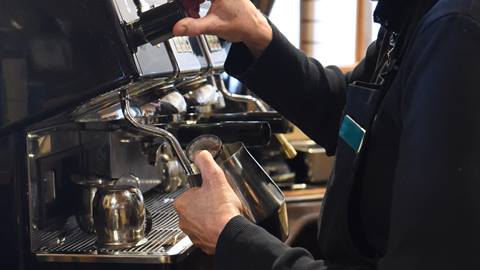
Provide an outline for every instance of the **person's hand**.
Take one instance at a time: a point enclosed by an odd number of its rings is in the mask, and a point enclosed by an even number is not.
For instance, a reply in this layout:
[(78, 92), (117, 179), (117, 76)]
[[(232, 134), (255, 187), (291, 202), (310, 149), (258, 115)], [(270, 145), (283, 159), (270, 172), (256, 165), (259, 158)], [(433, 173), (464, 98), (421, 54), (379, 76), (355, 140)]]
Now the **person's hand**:
[(175, 200), (174, 205), (179, 217), (179, 225), (181, 230), (186, 233), (195, 245), (199, 247), (208, 254), (214, 254), (219, 236), (228, 222), (234, 217), (241, 214), (242, 206), (240, 201), (228, 183), (222, 170), (217, 164), (209, 152), (205, 151), (201, 151), (195, 155), (194, 162), (201, 172), (203, 182), (201, 188), (192, 188), (181, 195)]
[(173, 33), (177, 36), (193, 36), (201, 34), (211, 34), (216, 35), (231, 42), (243, 42), (251, 51), (254, 56), (259, 57), (270, 43), (272, 39), (272, 29), (264, 15), (258, 10), (250, 0), (212, 0), (212, 4), (208, 13), (205, 17), (196, 19), (192, 18), (186, 18), (181, 20), (174, 26)]

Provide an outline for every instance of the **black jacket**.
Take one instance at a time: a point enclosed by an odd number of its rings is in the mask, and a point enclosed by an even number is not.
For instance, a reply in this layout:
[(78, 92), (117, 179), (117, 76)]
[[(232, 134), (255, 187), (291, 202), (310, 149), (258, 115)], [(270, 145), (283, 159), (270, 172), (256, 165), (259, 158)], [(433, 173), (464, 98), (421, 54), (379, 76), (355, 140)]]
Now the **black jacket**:
[[(216, 259), (218, 269), (424, 269), (480, 269), (480, 202), (480, 62), (480, 0), (440, 0), (430, 9), (425, 10), (415, 27), (393, 24), (382, 29), (377, 42), (371, 45), (365, 58), (352, 73), (343, 75), (337, 67), (325, 67), (298, 51), (275, 28), (272, 42), (259, 59), (254, 59), (243, 44), (234, 44), (226, 65), (227, 70), (298, 126), (332, 154), (336, 153), (337, 159), (334, 173), (331, 178), (321, 214), (319, 240), (323, 259), (316, 262), (307, 251), (299, 248), (290, 248), (242, 217), (232, 219), (221, 234), (216, 251)], [(343, 133), (347, 116), (366, 130), (359, 153)], [(390, 40), (397, 37), (390, 32), (409, 28), (400, 37), (402, 45), (392, 59), (387, 56), (391, 49)], [(386, 80), (381, 86), (371, 84), (377, 83)]]

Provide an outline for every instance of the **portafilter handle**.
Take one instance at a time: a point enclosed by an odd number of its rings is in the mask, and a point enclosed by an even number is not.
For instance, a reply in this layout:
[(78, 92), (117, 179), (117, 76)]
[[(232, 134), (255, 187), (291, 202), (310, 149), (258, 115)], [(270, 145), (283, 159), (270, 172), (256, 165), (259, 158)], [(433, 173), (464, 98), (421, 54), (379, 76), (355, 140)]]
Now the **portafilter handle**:
[(198, 186), (198, 183), (195, 183), (194, 179), (197, 174), (195, 173), (187, 156), (183, 150), (179, 142), (174, 135), (167, 131), (163, 129), (153, 126), (143, 124), (137, 121), (131, 112), (130, 99), (129, 95), (126, 89), (120, 92), (120, 99), (122, 111), (125, 118), (130, 124), (139, 130), (147, 134), (163, 138), (171, 145), (173, 150), (176, 154), (179, 159), (181, 165), (184, 169), (187, 175), (187, 180), (188, 178), (190, 186)]
[[(248, 103), (252, 103), (256, 106), (259, 111), (264, 112), (269, 111), (262, 101), (252, 96), (248, 95), (240, 95), (231, 93), (227, 90), (223, 81), (220, 77), (216, 81), (217, 87), (224, 96), (226, 98), (232, 101), (239, 102)], [(277, 140), (280, 144), (282, 148), (284, 154), (288, 159), (292, 159), (296, 157), (297, 153), (296, 149), (292, 146), (284, 134), (276, 133), (275, 136)]]
[[(230, 93), (226, 88), (223, 81), (219, 76), (213, 75), (213, 61), (207, 41), (204, 35), (200, 35), (199, 38), (201, 47), (203, 51), (209, 65), (209, 72), (213, 77), (213, 82), (223, 95), (227, 99), (236, 102), (248, 103), (252, 103), (256, 106), (259, 111), (264, 112), (269, 111), (262, 101), (252, 96), (248, 95), (241, 95)], [(280, 144), (282, 148), (284, 154), (288, 159), (292, 159), (296, 157), (297, 153), (296, 149), (292, 146), (284, 134), (276, 133), (275, 136), (277, 140)]]

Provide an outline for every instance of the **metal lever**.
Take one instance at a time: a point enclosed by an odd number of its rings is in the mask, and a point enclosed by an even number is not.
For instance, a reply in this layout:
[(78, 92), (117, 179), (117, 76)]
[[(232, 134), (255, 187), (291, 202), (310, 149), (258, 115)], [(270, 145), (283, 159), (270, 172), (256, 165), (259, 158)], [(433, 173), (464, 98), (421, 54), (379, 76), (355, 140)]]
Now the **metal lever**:
[[(262, 112), (267, 112), (268, 110), (261, 100), (249, 95), (240, 95), (231, 93), (227, 90), (223, 81), (220, 77), (216, 80), (217, 87), (220, 91), (227, 99), (238, 102), (251, 103), (255, 104), (258, 110)], [(275, 136), (278, 141), (282, 147), (284, 155), (289, 159), (292, 159), (296, 157), (297, 153), (296, 149), (292, 146), (284, 134), (276, 133)]]
[(190, 162), (187, 156), (183, 150), (180, 144), (174, 135), (167, 131), (163, 129), (153, 126), (147, 125), (140, 123), (135, 119), (131, 113), (130, 98), (128, 93), (126, 89), (120, 92), (120, 98), (122, 110), (124, 116), (126, 120), (136, 128), (141, 131), (148, 134), (164, 138), (172, 147), (172, 148), (178, 157), (181, 165), (184, 169), (186, 171), (187, 177), (191, 186), (198, 186), (198, 184), (192, 182), (195, 178), (196, 174), (192, 167)]

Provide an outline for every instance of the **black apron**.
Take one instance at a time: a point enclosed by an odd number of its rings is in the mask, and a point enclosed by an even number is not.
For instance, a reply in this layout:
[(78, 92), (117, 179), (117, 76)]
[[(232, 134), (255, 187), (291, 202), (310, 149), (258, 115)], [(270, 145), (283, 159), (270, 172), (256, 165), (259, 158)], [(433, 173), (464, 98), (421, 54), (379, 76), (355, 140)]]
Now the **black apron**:
[(384, 37), (389, 39), (382, 42), (381, 54), (386, 56), (385, 60), (376, 73), (372, 83), (357, 81), (349, 85), (346, 94), (346, 103), (341, 122), (337, 147), (335, 168), (328, 183), (326, 195), (323, 200), (319, 222), (318, 239), (322, 255), (328, 265), (329, 262), (341, 263), (342, 269), (348, 268), (349, 264), (354, 266), (350, 269), (370, 269), (375, 262), (360, 251), (354, 243), (349, 225), (350, 198), (355, 180), (358, 176), (359, 166), (368, 146), (369, 132), (374, 124), (376, 115), (385, 96), (396, 77), (402, 57), (408, 49), (409, 41), (415, 32), (410, 30), (404, 34), (404, 39), (399, 41), (400, 35), (394, 32), (386, 33)]
[[(323, 201), (320, 221), (319, 236), (320, 245), (323, 255), (328, 261), (341, 262), (346, 265), (350, 264), (357, 265), (359, 260), (366, 260), (366, 257), (362, 255), (353, 243), (349, 227), (349, 200), (351, 193), (353, 184), (357, 174), (360, 161), (365, 150), (368, 144), (368, 135), (378, 109), (385, 94), (380, 85), (376, 85), (359, 82), (355, 82), (348, 87), (347, 94), (347, 100), (342, 119), (337, 148), (337, 157), (335, 169), (328, 184), (327, 193)], [(366, 263), (372, 263), (367, 260)]]

